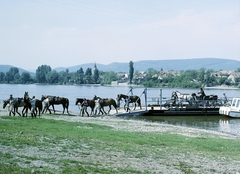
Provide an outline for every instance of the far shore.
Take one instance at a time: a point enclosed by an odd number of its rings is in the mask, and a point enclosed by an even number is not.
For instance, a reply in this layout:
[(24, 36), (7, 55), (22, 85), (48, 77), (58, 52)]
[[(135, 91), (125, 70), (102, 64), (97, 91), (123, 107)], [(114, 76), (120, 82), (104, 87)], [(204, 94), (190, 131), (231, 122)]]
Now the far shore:
[(240, 88), (230, 86), (222, 85), (220, 86), (216, 86), (208, 87), (204, 87), (204, 89), (229, 89), (230, 90), (235, 89), (239, 89), (240, 91)]

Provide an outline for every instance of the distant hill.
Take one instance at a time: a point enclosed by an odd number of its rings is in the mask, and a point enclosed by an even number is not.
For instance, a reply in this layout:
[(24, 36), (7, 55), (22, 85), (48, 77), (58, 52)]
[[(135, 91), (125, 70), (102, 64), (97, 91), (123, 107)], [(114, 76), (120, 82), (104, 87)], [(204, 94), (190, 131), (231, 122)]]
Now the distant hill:
[[(186, 59), (164, 60), (145, 60), (141, 61), (133, 62), (134, 70), (142, 71), (146, 71), (150, 68), (157, 70), (162, 70), (160, 69), (167, 70), (198, 70), (202, 68), (216, 70), (214, 71), (223, 70), (237, 70), (240, 66), (240, 61), (227, 59), (213, 58), (196, 58), (192, 59)], [(129, 62), (121, 63), (115, 62), (107, 65), (101, 64), (96, 64), (98, 69), (98, 70), (106, 72), (106, 71), (121, 72), (128, 72), (129, 70)], [(93, 68), (95, 64), (96, 63), (90, 63), (86, 64), (82, 64), (74, 66), (68, 67), (62, 67), (54, 68), (57, 72), (69, 70), (69, 72), (75, 72), (81, 68), (79, 67), (82, 67), (84, 71), (88, 68)], [(10, 68), (15, 66), (7, 65), (0, 65), (0, 72), (2, 72), (6, 73)], [(35, 73), (19, 68), (20, 73), (25, 72), (29, 72), (32, 76)]]
[[(228, 59), (212, 58), (198, 58), (194, 59), (187, 59), (165, 60), (146, 60), (134, 62), (134, 70), (142, 71), (146, 71), (150, 68), (157, 70), (163, 69), (164, 70), (198, 70), (202, 68), (216, 70), (235, 70), (239, 68), (240, 68), (240, 61), (232, 60)], [(96, 64), (98, 69), (98, 70), (105, 71), (124, 72), (128, 72), (129, 70), (129, 62), (123, 63), (119, 63), (115, 62), (107, 65), (100, 64)], [(67, 69), (71, 72), (75, 72), (80, 69), (81, 66), (85, 71), (88, 68), (93, 68), (95, 64), (96, 63), (90, 63), (88, 64), (83, 64), (75, 66), (63, 68), (64, 67), (58, 68), (53, 69), (59, 72), (60, 71), (64, 71)]]
[[(8, 65), (0, 65), (0, 72), (4, 72), (5, 73), (9, 71), (10, 69), (11, 68), (16, 66)], [(22, 72), (28, 72), (31, 76), (35, 75), (35, 73), (28, 71), (18, 67), (15, 67), (19, 69), (19, 73), (22, 74)]]

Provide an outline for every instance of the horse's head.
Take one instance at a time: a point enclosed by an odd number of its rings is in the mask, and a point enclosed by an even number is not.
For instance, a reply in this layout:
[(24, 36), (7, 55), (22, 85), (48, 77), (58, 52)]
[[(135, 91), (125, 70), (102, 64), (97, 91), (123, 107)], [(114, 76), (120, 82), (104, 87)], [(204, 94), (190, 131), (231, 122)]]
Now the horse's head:
[(30, 100), (29, 97), (29, 96), (28, 92), (25, 92), (24, 95), (24, 100)]
[(3, 103), (3, 108), (4, 110), (7, 105), (8, 103), (9, 105), (9, 100), (4, 100)]
[(47, 99), (47, 96), (42, 95), (41, 100), (41, 101), (45, 101), (43, 100)]
[(122, 98), (122, 94), (118, 94), (117, 97), (117, 101), (119, 102)]
[(79, 102), (81, 104), (83, 102), (83, 98), (76, 98), (75, 106), (76, 104), (77, 106)]
[(192, 97), (196, 97), (197, 96), (196, 93), (192, 93), (191, 95)]
[(101, 97), (99, 97), (95, 95), (94, 94), (93, 100), (96, 100), (100, 98)]

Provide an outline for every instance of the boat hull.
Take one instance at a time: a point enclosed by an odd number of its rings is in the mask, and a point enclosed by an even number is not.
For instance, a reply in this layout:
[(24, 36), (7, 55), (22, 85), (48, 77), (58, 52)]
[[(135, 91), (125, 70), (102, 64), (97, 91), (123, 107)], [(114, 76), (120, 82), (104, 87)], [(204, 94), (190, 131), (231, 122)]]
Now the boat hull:
[(230, 106), (221, 106), (219, 110), (219, 114), (235, 118), (240, 118), (240, 98), (233, 98), (232, 102)]
[(149, 111), (143, 114), (146, 116), (204, 116), (211, 115), (218, 116), (219, 114), (219, 108), (171, 108), (173, 109), (163, 110), (147, 110)]

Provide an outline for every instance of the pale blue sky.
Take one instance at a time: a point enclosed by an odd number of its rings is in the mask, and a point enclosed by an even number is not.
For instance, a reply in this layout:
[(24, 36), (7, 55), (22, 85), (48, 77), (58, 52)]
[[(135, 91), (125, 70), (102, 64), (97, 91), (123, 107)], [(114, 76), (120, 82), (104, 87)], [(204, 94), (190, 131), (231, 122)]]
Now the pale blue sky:
[(0, 2), (0, 64), (6, 64), (28, 69), (36, 70), (38, 66), (45, 64), (49, 65), (53, 68), (60, 67), (67, 67), (87, 63), (95, 63), (108, 64), (114, 62), (124, 62), (144, 60), (184, 59), (195, 58), (224, 58), (236, 60), (240, 60), (240, 0), (120, 0), (116, 1), (112, 0), (6, 0)]

